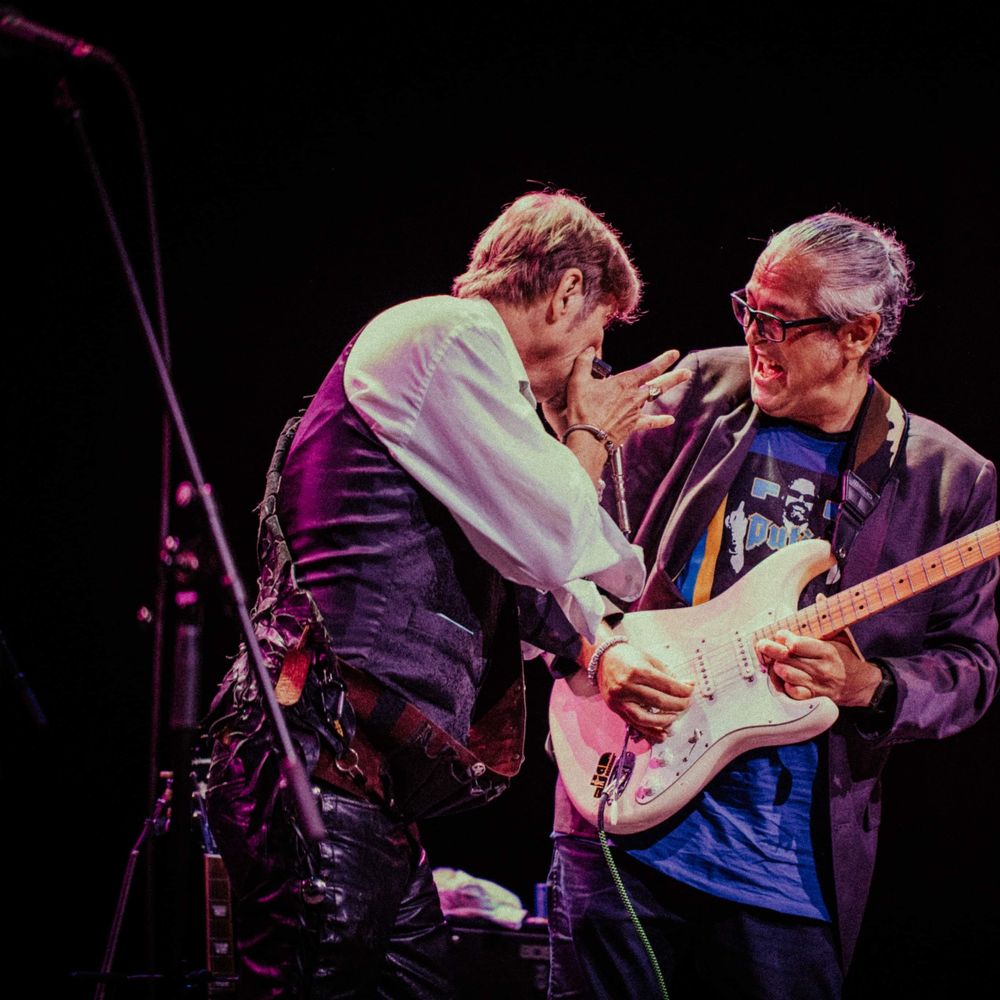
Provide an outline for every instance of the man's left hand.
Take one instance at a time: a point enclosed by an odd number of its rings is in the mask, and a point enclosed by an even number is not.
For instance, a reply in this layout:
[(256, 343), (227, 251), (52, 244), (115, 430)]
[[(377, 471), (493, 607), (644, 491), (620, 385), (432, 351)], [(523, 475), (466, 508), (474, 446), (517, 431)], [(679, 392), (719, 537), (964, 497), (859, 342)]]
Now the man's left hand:
[(879, 668), (858, 656), (850, 641), (826, 641), (780, 629), (772, 640), (760, 640), (756, 645), (756, 651), (763, 664), (768, 667), (772, 681), (779, 690), (798, 701), (818, 696), (828, 697), (841, 707), (863, 707), (868, 705), (882, 677)]
[(560, 437), (572, 423), (588, 423), (601, 427), (615, 444), (621, 445), (633, 431), (670, 426), (675, 421), (672, 415), (644, 412), (645, 405), (657, 396), (689, 380), (693, 373), (687, 369), (669, 370), (677, 361), (680, 355), (676, 350), (665, 351), (648, 363), (603, 379), (593, 378), (592, 363), (596, 355), (594, 349), (589, 349), (576, 358), (568, 383), (564, 410), (554, 410), (550, 401), (543, 401), (543, 410), (547, 422)]

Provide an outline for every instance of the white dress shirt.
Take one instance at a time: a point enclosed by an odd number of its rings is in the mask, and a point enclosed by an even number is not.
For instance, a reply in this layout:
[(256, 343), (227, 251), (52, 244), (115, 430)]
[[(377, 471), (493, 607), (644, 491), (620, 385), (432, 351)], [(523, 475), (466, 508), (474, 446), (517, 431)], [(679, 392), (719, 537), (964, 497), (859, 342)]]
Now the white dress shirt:
[(485, 300), (436, 296), (405, 302), (377, 316), (359, 335), (345, 367), (345, 387), (349, 401), (403, 469), (447, 507), (478, 553), (510, 581), (552, 592), (571, 624), (592, 641), (605, 607), (595, 583), (625, 602), (638, 597), (646, 575), (640, 549), (629, 544), (608, 514), (599, 506), (593, 484), (571, 451), (544, 431), (524, 366), (498, 311)]

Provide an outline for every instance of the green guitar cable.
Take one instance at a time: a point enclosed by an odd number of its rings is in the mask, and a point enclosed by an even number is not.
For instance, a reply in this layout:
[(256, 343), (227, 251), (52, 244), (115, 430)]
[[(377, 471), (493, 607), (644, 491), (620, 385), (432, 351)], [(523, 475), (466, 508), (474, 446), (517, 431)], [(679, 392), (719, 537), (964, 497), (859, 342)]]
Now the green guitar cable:
[(615, 780), (626, 753), (630, 732), (625, 737), (625, 744), (615, 769), (604, 788), (598, 810), (598, 838), (613, 881), (617, 889), (631, 921), (635, 928), (648, 958), (663, 999), (670, 1000), (665, 980), (657, 958), (643, 926), (629, 897), (622, 878), (612, 854), (604, 826), (604, 810), (609, 798), (608, 787), (615, 787)]

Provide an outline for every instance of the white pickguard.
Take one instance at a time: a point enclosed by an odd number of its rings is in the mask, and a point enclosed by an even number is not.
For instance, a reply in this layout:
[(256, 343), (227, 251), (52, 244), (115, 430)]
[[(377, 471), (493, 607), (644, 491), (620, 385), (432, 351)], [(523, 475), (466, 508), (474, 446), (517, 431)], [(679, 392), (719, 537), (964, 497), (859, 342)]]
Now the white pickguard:
[[(777, 692), (753, 651), (751, 633), (796, 612), (800, 592), (809, 580), (833, 564), (828, 543), (810, 539), (778, 551), (718, 598), (697, 607), (627, 614), (616, 631), (665, 664), (672, 675), (696, 683), (692, 705), (674, 724), (663, 744), (630, 741), (628, 750), (636, 755), (633, 774), (605, 811), (605, 828), (618, 833), (636, 832), (657, 824), (682, 808), (732, 759), (753, 747), (801, 742), (822, 732), (835, 722), (839, 710), (826, 697), (797, 701)], [(550, 728), (558, 767), (574, 806), (595, 825), (601, 789), (610, 764), (609, 755), (617, 758), (626, 742), (626, 724), (609, 709), (582, 672), (555, 683), (550, 702)]]

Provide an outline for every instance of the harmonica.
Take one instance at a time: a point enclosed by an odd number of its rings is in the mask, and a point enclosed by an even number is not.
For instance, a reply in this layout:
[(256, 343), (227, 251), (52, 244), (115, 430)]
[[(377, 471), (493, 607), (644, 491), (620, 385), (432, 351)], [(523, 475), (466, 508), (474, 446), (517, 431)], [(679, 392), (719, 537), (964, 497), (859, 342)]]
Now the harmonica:
[(602, 379), (606, 378), (612, 374), (613, 370), (612, 366), (602, 359), (595, 356), (592, 362), (592, 376), (598, 379)]

